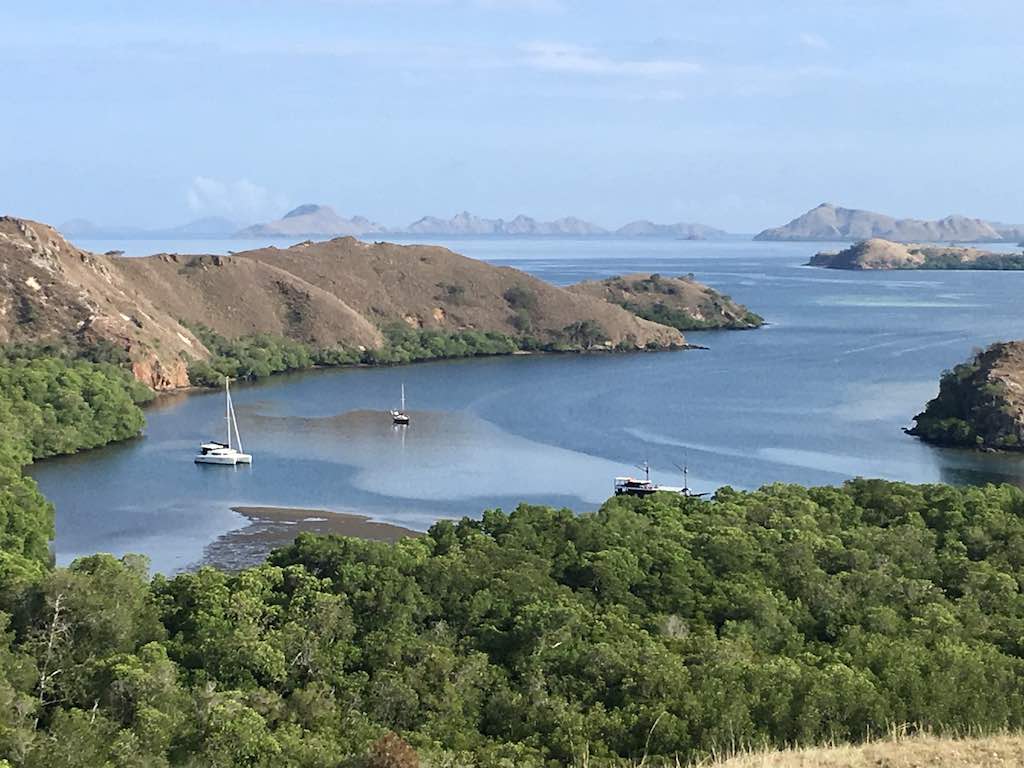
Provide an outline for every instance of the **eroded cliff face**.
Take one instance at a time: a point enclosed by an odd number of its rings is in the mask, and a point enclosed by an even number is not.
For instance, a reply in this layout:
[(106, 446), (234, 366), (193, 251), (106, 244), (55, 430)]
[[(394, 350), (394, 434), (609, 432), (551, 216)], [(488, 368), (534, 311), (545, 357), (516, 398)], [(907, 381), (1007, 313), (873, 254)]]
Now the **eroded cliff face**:
[(105, 346), (118, 350), (128, 358), (139, 379), (159, 390), (187, 386), (187, 359), (208, 357), (206, 346), (177, 320), (153, 302), (115, 268), (116, 260), (78, 249), (47, 225), (4, 216), (0, 220), (0, 342), (31, 344), (55, 343), (76, 346)]

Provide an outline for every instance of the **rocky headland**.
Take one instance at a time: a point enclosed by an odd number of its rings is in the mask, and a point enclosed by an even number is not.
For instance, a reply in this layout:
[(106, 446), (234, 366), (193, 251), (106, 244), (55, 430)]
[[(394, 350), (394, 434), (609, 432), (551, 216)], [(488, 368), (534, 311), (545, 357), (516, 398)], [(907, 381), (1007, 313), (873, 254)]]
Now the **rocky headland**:
[(676, 277), (645, 273), (611, 277), (600, 281), (585, 281), (569, 287), (569, 291), (602, 299), (626, 309), (641, 317), (682, 330), (719, 329), (752, 329), (764, 325), (764, 320), (744, 306), (735, 302), (729, 297), (699, 282), (691, 275)]
[(896, 270), (919, 269), (971, 270), (1024, 270), (1024, 254), (994, 252), (970, 247), (899, 243), (879, 238), (873, 238), (855, 244), (838, 252), (820, 252), (811, 258), (807, 265), (835, 269), (858, 270)]
[(915, 423), (907, 432), (928, 442), (941, 445), (967, 447), (989, 450), (1024, 450), (1024, 340), (997, 343), (975, 354), (971, 360), (945, 372), (941, 378), (939, 392), (914, 419)]

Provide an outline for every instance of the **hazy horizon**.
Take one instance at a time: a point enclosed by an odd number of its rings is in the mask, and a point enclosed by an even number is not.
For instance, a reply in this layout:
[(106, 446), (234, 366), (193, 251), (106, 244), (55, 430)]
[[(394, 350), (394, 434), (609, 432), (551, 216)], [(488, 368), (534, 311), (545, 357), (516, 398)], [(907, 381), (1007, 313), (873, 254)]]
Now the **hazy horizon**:
[(1024, 7), (1002, 0), (988, 2), (843, 0), (825, 6), (802, 0), (780, 9), (747, 0), (725, 3), (644, 0), (628, 4), (571, 0), (338, 0), (181, 2), (171, 6), (85, 0), (7, 8), (0, 68), (8, 85), (0, 137), (8, 149), (0, 158), (0, 211), (56, 224), (80, 217), (104, 226), (168, 227), (207, 216), (224, 216), (243, 225), (276, 218), (298, 204), (313, 202), (394, 226), (465, 210), (489, 218), (578, 216), (613, 230), (632, 219), (697, 222), (742, 234), (784, 223), (823, 201), (905, 217), (934, 219), (953, 213), (1023, 224), (1018, 188), (1024, 160), (1016, 149), (1024, 97), (1015, 85), (1024, 57), (1019, 35)]

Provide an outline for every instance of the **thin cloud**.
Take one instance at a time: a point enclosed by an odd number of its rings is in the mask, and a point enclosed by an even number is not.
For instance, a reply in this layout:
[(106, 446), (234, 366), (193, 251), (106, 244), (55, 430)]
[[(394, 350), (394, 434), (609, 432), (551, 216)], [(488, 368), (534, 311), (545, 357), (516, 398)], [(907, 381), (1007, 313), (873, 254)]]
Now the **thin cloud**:
[(657, 59), (616, 59), (577, 45), (553, 42), (533, 42), (523, 46), (526, 65), (538, 70), (592, 75), (622, 75), (642, 77), (663, 77), (700, 72), (703, 68), (698, 64), (687, 60), (663, 58)]
[(189, 209), (197, 215), (209, 216), (213, 215), (225, 217), (237, 222), (248, 223), (265, 218), (278, 216), (289, 204), (283, 197), (245, 179), (226, 181), (203, 176), (195, 176), (186, 193), (186, 198)]
[(829, 50), (830, 48), (829, 42), (819, 35), (812, 33), (802, 33), (799, 38), (801, 43), (806, 47), (821, 50)]

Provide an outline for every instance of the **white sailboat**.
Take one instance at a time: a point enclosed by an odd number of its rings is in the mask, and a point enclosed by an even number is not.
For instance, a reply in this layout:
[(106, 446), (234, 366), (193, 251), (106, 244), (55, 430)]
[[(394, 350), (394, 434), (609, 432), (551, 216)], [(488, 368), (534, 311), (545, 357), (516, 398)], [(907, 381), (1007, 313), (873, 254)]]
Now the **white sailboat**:
[(405, 397), (404, 382), (401, 386), (401, 404), (400, 408), (391, 410), (391, 415), (393, 419), (393, 423), (397, 425), (408, 425), (410, 422), (410, 418), (406, 412)]
[[(195, 463), (227, 465), (252, 464), (252, 456), (243, 452), (242, 445), (229, 388), (230, 379), (225, 376), (225, 398), (226, 442), (222, 443), (214, 441), (203, 443), (200, 447), (200, 453), (195, 456)], [(232, 444), (232, 438), (234, 434), (235, 447)]]

